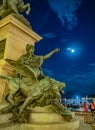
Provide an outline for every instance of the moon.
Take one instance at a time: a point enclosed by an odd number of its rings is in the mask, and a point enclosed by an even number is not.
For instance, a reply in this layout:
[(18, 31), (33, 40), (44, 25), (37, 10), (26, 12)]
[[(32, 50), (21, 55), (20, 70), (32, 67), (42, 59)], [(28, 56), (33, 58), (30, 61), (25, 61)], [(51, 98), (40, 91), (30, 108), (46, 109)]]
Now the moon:
[(65, 49), (65, 53), (66, 57), (75, 58), (79, 58), (77, 57), (81, 56), (83, 47), (81, 46), (81, 42), (80, 44), (77, 40), (77, 42), (71, 42), (68, 44), (67, 45)]
[(75, 51), (75, 49), (71, 49), (71, 53), (74, 53)]
[(73, 55), (75, 57), (76, 56), (76, 52), (75, 48), (69, 47), (67, 48), (66, 49), (66, 56), (72, 57)]
[(74, 53), (75, 51), (75, 49), (73, 48), (66, 48), (66, 52), (67, 51), (70, 53)]

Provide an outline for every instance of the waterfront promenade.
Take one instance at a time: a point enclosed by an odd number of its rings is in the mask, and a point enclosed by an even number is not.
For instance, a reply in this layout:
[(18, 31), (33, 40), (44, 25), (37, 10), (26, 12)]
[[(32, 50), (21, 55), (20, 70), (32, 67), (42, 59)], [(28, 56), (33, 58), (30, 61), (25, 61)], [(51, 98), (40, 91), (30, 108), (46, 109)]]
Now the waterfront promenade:
[(80, 128), (77, 130), (95, 130), (95, 117), (92, 118), (92, 113), (91, 112), (77, 111), (73, 111), (73, 112), (75, 116), (75, 118), (76, 118), (80, 119)]
[[(68, 99), (64, 98), (63, 102), (63, 106), (64, 104), (68, 109), (74, 113), (76, 119), (77, 117), (80, 121), (80, 128), (77, 130), (95, 130), (95, 117), (92, 118), (92, 114), (89, 108), (90, 102), (91, 104), (92, 99), (93, 99), (95, 98), (90, 98), (84, 97), (86, 98), (83, 98), (79, 99), (81, 98), (72, 99)], [(87, 108), (88, 106), (87, 111), (84, 111), (84, 102), (88, 103), (87, 104)]]

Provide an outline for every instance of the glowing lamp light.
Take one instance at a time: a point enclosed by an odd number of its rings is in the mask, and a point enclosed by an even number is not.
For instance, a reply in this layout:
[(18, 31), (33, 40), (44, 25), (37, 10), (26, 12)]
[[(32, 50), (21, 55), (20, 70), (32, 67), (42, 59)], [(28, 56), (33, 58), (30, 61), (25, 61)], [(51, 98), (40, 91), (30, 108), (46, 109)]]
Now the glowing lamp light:
[(75, 97), (76, 99), (80, 99), (81, 98), (80, 95), (76, 95)]

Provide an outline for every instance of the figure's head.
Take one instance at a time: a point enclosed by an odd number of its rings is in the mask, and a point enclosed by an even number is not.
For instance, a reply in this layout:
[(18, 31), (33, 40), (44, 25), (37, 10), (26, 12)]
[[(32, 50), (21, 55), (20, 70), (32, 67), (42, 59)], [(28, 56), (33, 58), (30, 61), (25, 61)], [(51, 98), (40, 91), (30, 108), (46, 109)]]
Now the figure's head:
[(29, 44), (28, 45), (27, 43), (26, 48), (27, 53), (34, 53), (34, 46)]

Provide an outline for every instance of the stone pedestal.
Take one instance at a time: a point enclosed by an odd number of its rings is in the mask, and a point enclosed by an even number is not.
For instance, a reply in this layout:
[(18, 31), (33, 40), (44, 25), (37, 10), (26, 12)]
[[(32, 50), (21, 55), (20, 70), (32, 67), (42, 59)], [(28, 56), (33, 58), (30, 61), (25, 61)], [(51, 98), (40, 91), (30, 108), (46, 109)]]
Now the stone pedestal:
[[(36, 33), (30, 28), (21, 22), (16, 18), (12, 15), (10, 15), (4, 18), (5, 19), (0, 20), (0, 74), (8, 75), (12, 75), (12, 71), (13, 71), (11, 67), (6, 63), (4, 59), (8, 58), (11, 59), (15, 60), (18, 59), (19, 56), (25, 53), (26, 49), (25, 51), (26, 44), (30, 44), (35, 45), (35, 43), (41, 40), (43, 38)], [(3, 80), (1, 81), (1, 79), (0, 79), (0, 101), (2, 100), (2, 96), (6, 87), (6, 84), (4, 80), (4, 84), (3, 82), (2, 84)]]
[[(15, 125), (11, 124), (10, 120), (8, 119), (13, 115), (11, 114), (0, 114), (0, 130), (77, 130), (79, 128), (80, 122), (78, 119), (73, 119), (72, 121), (68, 122), (65, 121), (63, 116), (60, 115), (51, 111), (49, 108), (50, 107), (37, 107), (33, 109), (31, 110), (33, 110), (31, 114), (30, 121), (28, 124), (19, 124)], [(3, 107), (3, 105), (0, 106)]]

